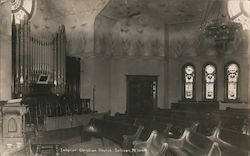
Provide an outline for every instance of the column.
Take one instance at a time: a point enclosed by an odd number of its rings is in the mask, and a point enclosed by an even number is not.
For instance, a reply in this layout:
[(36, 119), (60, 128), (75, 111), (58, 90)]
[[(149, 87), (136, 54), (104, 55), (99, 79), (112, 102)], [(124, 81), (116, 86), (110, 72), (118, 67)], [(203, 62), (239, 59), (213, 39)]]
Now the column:
[(12, 53), (11, 48), (12, 50), (11, 39), (12, 41), (11, 34), (11, 27), (12, 29), (11, 21), (11, 17), (10, 2), (3, 3), (5, 4), (0, 5), (0, 101), (3, 100), (7, 100), (11, 99), (11, 92), (12, 68)]

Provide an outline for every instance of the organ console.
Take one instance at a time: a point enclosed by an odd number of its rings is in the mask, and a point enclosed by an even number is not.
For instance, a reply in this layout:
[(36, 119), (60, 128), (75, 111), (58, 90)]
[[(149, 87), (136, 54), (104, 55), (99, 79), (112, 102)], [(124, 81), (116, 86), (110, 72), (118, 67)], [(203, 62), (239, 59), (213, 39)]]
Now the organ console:
[(28, 94), (32, 91), (32, 86), (38, 84), (39, 77), (44, 76), (48, 78), (47, 83), (54, 86), (53, 91), (57, 94), (64, 94), (65, 90), (66, 78), (65, 64), (66, 54), (66, 41), (65, 28), (63, 25), (59, 26), (59, 27), (56, 33), (49, 37), (45, 38), (40, 37), (32, 33), (30, 27), (30, 22), (26, 19), (19, 24), (15, 24), (15, 20), (13, 20), (12, 29), (12, 42), (13, 46), (12, 52), (13, 70), (12, 77), (13, 81), (12, 86), (12, 93), (14, 97), (19, 97), (23, 95)]

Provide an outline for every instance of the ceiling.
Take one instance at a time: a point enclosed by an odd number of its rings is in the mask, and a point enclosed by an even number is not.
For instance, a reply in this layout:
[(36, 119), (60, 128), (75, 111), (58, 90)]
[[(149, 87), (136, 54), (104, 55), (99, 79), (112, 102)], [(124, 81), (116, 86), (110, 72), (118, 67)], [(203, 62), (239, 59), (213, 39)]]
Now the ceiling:
[(94, 20), (97, 14), (111, 18), (116, 20), (120, 20), (126, 18), (135, 18), (139, 20), (139, 22), (144, 23), (145, 17), (149, 17), (169, 25), (170, 24), (197, 21), (202, 20), (209, 4), (215, 0), (37, 0), (36, 12), (32, 19), (32, 28), (37, 31), (42, 30), (49, 30), (53, 31), (57, 28), (59, 24), (64, 24), (68, 28), (74, 31), (81, 30)]
[(170, 24), (188, 22), (197, 21), (202, 20), (208, 7), (215, 0), (111, 0), (103, 10), (102, 9), (101, 15), (112, 18), (118, 20), (122, 18), (136, 18), (140, 19), (141, 15), (146, 15), (163, 22), (166, 24)]
[(37, 31), (41, 31), (46, 30), (54, 32), (60, 24), (64, 24), (68, 30), (69, 29), (75, 31), (81, 30), (86, 27), (90, 26), (90, 23), (93, 23), (95, 17), (103, 8), (106, 4), (107, 4), (108, 0), (36, 0), (36, 6), (35, 13), (31, 20), (32, 22), (32, 28)]

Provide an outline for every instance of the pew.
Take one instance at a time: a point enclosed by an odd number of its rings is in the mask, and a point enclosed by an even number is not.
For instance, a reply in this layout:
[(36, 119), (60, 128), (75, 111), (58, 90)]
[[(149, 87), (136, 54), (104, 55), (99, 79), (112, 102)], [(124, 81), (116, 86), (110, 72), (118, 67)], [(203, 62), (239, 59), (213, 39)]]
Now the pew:
[(236, 131), (241, 132), (242, 128), (244, 125), (244, 120), (246, 119), (242, 118), (241, 118), (237, 116), (232, 116), (226, 115), (228, 116), (220, 115), (218, 119), (216, 119), (221, 121), (221, 126), (224, 128), (230, 129)]
[(115, 113), (115, 117), (122, 118), (126, 118), (141, 119), (145, 119), (150, 120), (154, 119), (154, 116), (156, 115), (152, 114), (137, 114), (139, 113), (135, 114), (128, 114), (118, 113), (119, 112)]
[(200, 123), (198, 122), (193, 122), (177, 121), (172, 121), (172, 125), (173, 125), (169, 131), (169, 133), (168, 137), (175, 138), (179, 138), (184, 132), (186, 128), (188, 128), (192, 130), (192, 131), (196, 131)]
[[(163, 115), (164, 114), (144, 117), (139, 115), (117, 114), (114, 116), (106, 116), (103, 121), (95, 121), (94, 128), (100, 138), (105, 137), (116, 142), (125, 148), (131, 148), (133, 140), (147, 140), (153, 130), (157, 130), (162, 133), (160, 134), (169, 140), (169, 151), (175, 155), (211, 155), (230, 155), (248, 155), (249, 147), (249, 139), (244, 139), (240, 134), (239, 128), (243, 120), (242, 116), (231, 116), (227, 113), (218, 114), (214, 113), (206, 113), (203, 115), (195, 112), (193, 116), (191, 112), (180, 112), (173, 115), (174, 111), (165, 116)], [(131, 130), (134, 132), (128, 132), (128, 128), (124, 129), (124, 127), (137, 127), (140, 125), (144, 127), (136, 130)], [(224, 127), (217, 131), (213, 133), (212, 129), (217, 126)], [(213, 137), (206, 138), (205, 135), (211, 135), (211, 132), (215, 139), (210, 139)], [(234, 133), (228, 133), (235, 130), (239, 131)], [(243, 144), (238, 140), (245, 140)], [(232, 125), (230, 125), (230, 121), (234, 121)], [(230, 138), (229, 136), (235, 136)]]
[(172, 126), (172, 124), (168, 123), (164, 123), (153, 120), (150, 121), (142, 119), (137, 119), (135, 123), (135, 125), (142, 125), (144, 128), (141, 133), (139, 137), (140, 140), (145, 140), (143, 141), (147, 140), (153, 130), (157, 130), (159, 132), (165, 137), (167, 137)]
[[(152, 120), (158, 121), (164, 123), (171, 123), (174, 125), (172, 129), (175, 129), (172, 137), (177, 138), (183, 133), (184, 129), (190, 127), (191, 123), (196, 121), (200, 123), (200, 126), (199, 126), (197, 131), (202, 134), (208, 136), (210, 136), (214, 128), (220, 124), (223, 128), (231, 129), (249, 135), (250, 124), (246, 124), (244, 121), (246, 120), (246, 112), (245, 114), (241, 114), (230, 111), (225, 111), (203, 112), (195, 112), (185, 111), (157, 110), (159, 114), (155, 114), (150, 116), (143, 116), (139, 114), (135, 115), (116, 113), (116, 115), (112, 118), (118, 121), (127, 122), (132, 124), (133, 123), (137, 120), (143, 119)], [(148, 135), (150, 134), (149, 132)]]
[(127, 149), (131, 149), (133, 146), (133, 142), (134, 140), (138, 140), (140, 135), (142, 132), (142, 131), (144, 128), (143, 126), (139, 125), (137, 131), (132, 135), (123, 135), (123, 140), (124, 140), (121, 146), (123, 148)]
[(250, 135), (250, 123), (249, 119), (245, 119), (244, 122), (244, 123), (241, 130), (242, 134)]
[(90, 138), (88, 137), (93, 136), (99, 138), (103, 141), (103, 138), (107, 138), (120, 145), (124, 147), (122, 148), (128, 148), (132, 147), (132, 143), (131, 140), (137, 139), (143, 128), (142, 126), (137, 126), (130, 124), (119, 122), (105, 120), (95, 119), (97, 118), (92, 118), (88, 126), (84, 127), (83, 126), (81, 137), (82, 135), (82, 140), (89, 140), (84, 138)]
[(146, 141), (141, 141), (137, 140), (133, 141), (134, 148), (133, 155), (138, 156), (165, 156), (166, 153), (168, 148), (168, 145), (164, 136), (163, 136), (155, 130), (153, 131), (152, 131), (149, 137)]
[(202, 121), (200, 121), (200, 123), (198, 127), (197, 128), (196, 132), (206, 136), (211, 136), (213, 134), (214, 130), (214, 128), (222, 125), (222, 122), (217, 120), (211, 119), (210, 120)]
[[(140, 136), (141, 141), (142, 140), (146, 140), (149, 136), (150, 134), (153, 130), (157, 130), (166, 136), (175, 138), (179, 138), (182, 134), (186, 128), (191, 128), (195, 132), (199, 124), (199, 122), (192, 121), (188, 121), (184, 118), (179, 117), (179, 120), (175, 119), (176, 117), (177, 119), (176, 115), (173, 115), (173, 118), (160, 116), (149, 117), (149, 116), (146, 117), (147, 119), (139, 117), (138, 118), (134, 118), (127, 114), (123, 114), (117, 113), (114, 117), (110, 116), (106, 116), (104, 119), (106, 120), (123, 122), (132, 124), (133, 123), (138, 126), (142, 125), (144, 128)], [(185, 114), (185, 112), (180, 112), (180, 114)]]
[(169, 146), (169, 150), (172, 155), (177, 156), (220, 156), (221, 154), (220, 148), (219, 148), (217, 143), (210, 140), (209, 138), (198, 133), (196, 133), (191, 130), (187, 128), (181, 137), (177, 139), (171, 138), (167, 138), (166, 140)]
[[(105, 115), (104, 120), (111, 121), (120, 121), (118, 122), (133, 124), (139, 127), (143, 127), (143, 129), (141, 128), (135, 135), (129, 136), (125, 135), (124, 138), (124, 139), (128, 140), (126, 141), (128, 145), (123, 146), (124, 147), (130, 147), (129, 145), (132, 145), (132, 142), (136, 139), (144, 140), (148, 139), (148, 138), (153, 130), (157, 130), (167, 137), (169, 133), (169, 131), (172, 126), (172, 124), (158, 122), (152, 119), (148, 120), (140, 118), (133, 118), (129, 116), (125, 116), (125, 115), (120, 116), (116, 115), (118, 116), (106, 116)], [(139, 136), (139, 138), (134, 137), (136, 136)]]
[(134, 124), (136, 120), (137, 119), (127, 116), (113, 116), (105, 115), (103, 119), (105, 120), (112, 121), (121, 122), (130, 124)]
[(223, 156), (237, 156), (235, 155), (243, 156), (247, 156), (250, 154), (249, 149), (250, 151), (250, 138), (248, 135), (242, 134), (232, 130), (218, 127), (216, 127), (212, 136), (209, 137), (211, 140), (218, 143), (221, 150)]

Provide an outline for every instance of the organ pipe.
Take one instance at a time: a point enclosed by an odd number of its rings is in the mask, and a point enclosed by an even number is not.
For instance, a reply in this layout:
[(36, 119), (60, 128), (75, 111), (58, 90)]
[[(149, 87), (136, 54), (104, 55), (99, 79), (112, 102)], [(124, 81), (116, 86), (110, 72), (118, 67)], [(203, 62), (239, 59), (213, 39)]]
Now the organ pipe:
[(13, 31), (13, 47), (13, 69), (13, 96), (17, 97), (23, 94), (28, 94), (31, 90), (31, 85), (37, 84), (38, 80), (41, 75), (45, 75), (49, 77), (49, 81), (48, 84), (54, 85), (54, 89), (57, 94), (63, 94), (65, 90), (66, 78), (65, 78), (66, 42), (65, 27), (62, 25), (60, 26), (55, 34), (51, 36), (45, 37), (38, 36), (31, 32), (30, 27), (29, 21), (25, 17), (25, 20), (21, 21), (20, 24), (15, 24), (15, 20), (12, 25)]

